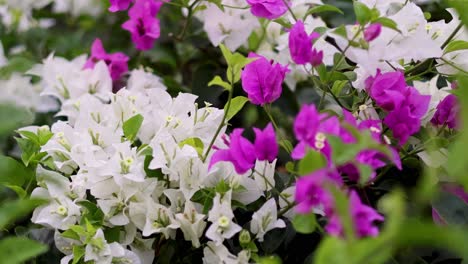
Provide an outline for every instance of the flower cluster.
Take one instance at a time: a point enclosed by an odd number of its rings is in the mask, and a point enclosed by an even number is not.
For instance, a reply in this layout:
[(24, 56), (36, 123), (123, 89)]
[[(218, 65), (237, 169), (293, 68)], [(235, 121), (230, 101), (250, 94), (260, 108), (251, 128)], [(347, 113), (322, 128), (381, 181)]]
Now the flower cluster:
[(404, 76), (402, 72), (389, 72), (382, 75), (379, 71), (375, 77), (370, 77), (366, 81), (366, 88), (370, 96), (376, 103), (380, 107), (388, 113), (383, 122), (393, 131), (394, 137), (398, 140), (400, 145), (405, 144), (410, 136), (418, 132), (420, 128), (420, 121), (427, 111), (431, 97), (427, 95), (421, 95), (416, 88), (407, 85)]
[[(216, 247), (217, 253), (226, 249), (221, 243), (240, 232), (242, 228), (234, 219), (235, 202), (246, 205), (258, 200), (276, 184), (273, 177), (278, 149), (275, 133), (271, 123), (264, 130), (253, 128), (257, 136), (254, 145), (241, 136), (242, 130), (234, 130), (229, 140), (225, 134), (218, 138), (214, 128), (220, 125), (225, 112), (209, 105), (199, 108), (196, 95), (180, 93), (175, 99), (166, 92), (158, 77), (142, 70), (132, 70), (126, 87), (113, 94), (112, 71), (116, 69), (120, 73), (121, 54), (107, 54), (98, 39), (93, 45), (91, 57), (81, 56), (71, 61), (51, 55), (41, 64), (35, 66), (29, 73), (40, 77), (44, 95), (50, 95), (58, 99), (62, 105), (58, 115), (65, 117), (67, 121), (58, 121), (50, 127), (26, 127), (19, 131), (24, 140), (41, 139), (40, 152), (43, 157), (36, 171), (38, 186), (32, 193), (32, 197), (48, 199), (49, 203), (36, 209), (32, 218), (33, 222), (56, 230), (55, 243), (65, 255), (63, 264), (77, 258), (72, 248), (83, 248), (83, 260), (109, 264), (118, 260), (136, 263), (151, 263), (154, 256), (151, 251), (155, 235), (167, 239), (176, 239), (178, 232), (196, 248), (202, 245), (200, 240), (206, 238), (210, 240), (205, 251), (205, 258), (212, 258), (209, 248)], [(248, 228), (260, 242), (271, 229), (285, 227), (284, 221), (277, 218), (278, 203), (272, 197), (253, 215)], [(209, 153), (212, 141), (219, 147), (225, 144), (230, 148)], [(237, 257), (247, 262), (251, 252), (244, 249)], [(119, 237), (111, 241), (108, 235), (109, 230), (119, 230)], [(213, 202), (211, 208), (203, 209), (205, 199)], [(214, 196), (202, 197), (208, 191)], [(81, 226), (87, 222), (86, 229)]]
[[(357, 23), (332, 28), (318, 15), (322, 12), (342, 12), (337, 7), (326, 5), (320, 0), (254, 0), (186, 1), (170, 3), (166, 8), (179, 8), (175, 17), (185, 19), (179, 35), (167, 34), (175, 58), (168, 59), (171, 69), (152, 69), (139, 64), (156, 63), (163, 49), (149, 53), (166, 28), (160, 22), (164, 0), (109, 0), (106, 24), (112, 22), (118, 11), (129, 18), (120, 26), (131, 34), (129, 38), (138, 51), (138, 62), (133, 49), (110, 52), (110, 43), (102, 43), (108, 36), (95, 39), (88, 54), (71, 59), (51, 54), (40, 63), (20, 73), (8, 68), (10, 62), (0, 50), (0, 84), (3, 88), (0, 104), (13, 104), (32, 113), (53, 112), (49, 125), (28, 126), (17, 130), (19, 155), (24, 164), (35, 171), (37, 185), (13, 189), (47, 201), (33, 211), (31, 222), (53, 230), (56, 247), (65, 255), (60, 263), (153, 263), (165, 247), (195, 250), (204, 263), (262, 263), (262, 257), (296, 239), (296, 232), (336, 236), (348, 252), (349, 243), (367, 242), (385, 231), (392, 232), (386, 238), (398, 237), (399, 227), (386, 229), (390, 212), (376, 206), (383, 194), (394, 187), (378, 188), (382, 181), (400, 177), (415, 160), (437, 169), (433, 176), (435, 182), (444, 180), (452, 172), (446, 168), (447, 154), (461, 127), (459, 90), (455, 74), (468, 72), (468, 33), (454, 10), (448, 10), (453, 19), (428, 22), (427, 14), (413, 0), (353, 0)], [(7, 1), (0, 8), (3, 24), (22, 31), (37, 22), (45, 27), (52, 21), (32, 21), (33, 9), (52, 8), (53, 12), (97, 15), (102, 8), (85, 8), (89, 1)], [(227, 66), (225, 77), (214, 76), (205, 89), (222, 89), (228, 96), (219, 98), (226, 106), (220, 109), (192, 94), (200, 87), (186, 85), (203, 71), (184, 71), (204, 56), (212, 58), (217, 69)], [(456, 184), (444, 184), (442, 191), (466, 203), (466, 193)], [(251, 129), (242, 128), (234, 117), (249, 103), (245, 122)], [(448, 224), (440, 207), (434, 206), (433, 217), (439, 224)], [(186, 44), (186, 32), (197, 27), (192, 43)], [(221, 52), (209, 50), (211, 44), (199, 41), (206, 34), (212, 45), (220, 47)], [(19, 9), (22, 16), (11, 17)], [(224, 60), (212, 55), (222, 53)], [(192, 51), (202, 46), (202, 53)], [(9, 47), (9, 57), (15, 52)]]
[[(156, 39), (160, 38), (160, 22), (156, 17), (160, 9), (163, 4), (163, 0), (110, 0), (111, 4), (109, 11), (113, 12), (129, 10), (128, 11), (129, 20), (122, 25), (122, 28), (130, 32), (131, 34), (131, 38), (138, 50), (148, 50), (152, 48)], [(130, 3), (132, 5), (129, 9)]]
[(34, 27), (41, 27), (46, 28), (50, 27), (56, 23), (55, 19), (49, 18), (44, 18), (36, 19), (33, 15), (33, 11), (36, 10), (42, 9), (51, 4), (53, 12), (59, 14), (66, 13), (76, 17), (84, 14), (88, 15), (97, 16), (102, 12), (102, 8), (101, 4), (92, 0), (38, 0), (40, 1), (32, 0), (7, 0), (0, 3), (0, 18), (1, 23), (11, 30), (24, 31)]

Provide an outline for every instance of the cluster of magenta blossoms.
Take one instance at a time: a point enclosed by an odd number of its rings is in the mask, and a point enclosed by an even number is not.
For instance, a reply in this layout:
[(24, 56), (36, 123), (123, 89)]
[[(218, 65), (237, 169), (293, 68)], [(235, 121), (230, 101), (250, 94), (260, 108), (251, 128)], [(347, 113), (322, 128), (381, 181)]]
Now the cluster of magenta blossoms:
[(122, 75), (128, 72), (128, 65), (129, 57), (122, 52), (118, 52), (110, 54), (106, 52), (103, 46), (102, 42), (98, 37), (93, 43), (91, 49), (91, 55), (87, 61), (84, 67), (86, 69), (93, 69), (96, 63), (100, 61), (104, 61), (108, 67), (109, 72), (113, 81), (115, 81), (120, 79)]
[[(386, 144), (382, 140), (382, 129), (380, 120), (364, 120), (359, 122), (351, 113), (344, 111), (342, 120), (335, 116), (318, 112), (314, 105), (304, 105), (296, 118), (294, 124), (294, 132), (299, 142), (291, 153), (294, 159), (302, 159), (308, 151), (318, 151), (326, 157), (327, 163), (326, 167), (298, 179), (296, 183), (296, 190), (295, 199), (298, 204), (297, 211), (305, 214), (309, 213), (315, 208), (322, 208), (329, 220), (326, 230), (333, 235), (343, 235), (342, 225), (336, 212), (333, 197), (329, 190), (329, 186), (333, 185), (340, 189), (345, 187), (341, 176), (345, 174), (350, 181), (356, 181), (360, 179), (359, 165), (365, 165), (372, 169), (369, 181), (373, 180), (376, 175), (376, 170), (386, 165), (389, 160), (395, 164), (397, 168), (401, 169), (401, 163), (398, 153), (390, 147), (393, 156), (389, 157), (375, 149), (364, 149), (357, 154), (353, 162), (338, 166), (333, 163), (332, 156), (333, 149), (326, 138), (330, 136), (336, 137), (346, 144), (354, 144), (356, 140), (348, 129), (349, 125), (360, 131), (369, 131), (374, 141), (379, 144)], [(359, 197), (353, 190), (349, 190), (350, 200), (350, 213), (357, 233), (360, 237), (367, 236), (376, 236), (379, 230), (374, 226), (374, 221), (383, 221), (383, 217), (372, 208), (361, 203)]]
[(287, 0), (247, 0), (247, 2), (251, 7), (251, 13), (255, 16), (272, 20), (272, 19), (276, 19), (280, 17), (285, 14), (288, 10), (288, 5), (292, 4)]
[(422, 117), (427, 113), (431, 97), (428, 95), (421, 95), (416, 88), (407, 85), (404, 75), (401, 71), (384, 73), (378, 72), (375, 77), (369, 77), (366, 81), (366, 88), (370, 96), (380, 108), (388, 112), (384, 120), (384, 124), (388, 126), (391, 130), (395, 139), (397, 139), (400, 145), (404, 145), (410, 136), (416, 133), (420, 130), (421, 122)]
[[(156, 17), (164, 1), (156, 0), (110, 0), (111, 4), (109, 11), (114, 12), (127, 10), (130, 7), (128, 11), (129, 19), (121, 27), (131, 33), (131, 38), (137, 49), (142, 51), (151, 49), (153, 47), (154, 43), (160, 36), (160, 23), (158, 18)], [(133, 6), (129, 6), (133, 3)]]
[(450, 94), (441, 101), (436, 108), (436, 112), (431, 120), (431, 123), (436, 126), (446, 126), (451, 129), (457, 129), (459, 126), (459, 119), (458, 115), (460, 110), (458, 100), (456, 96), (452, 94)]
[(264, 57), (251, 52), (248, 57), (251, 58), (256, 58), (253, 62), (249, 63), (244, 69), (241, 75), (241, 80), (243, 89), (248, 95), (249, 100), (254, 104), (259, 105), (263, 105), (271, 103), (277, 100), (280, 96), (282, 92), (282, 84), (285, 78), (285, 76), (289, 71), (288, 67), (268, 60)]
[(313, 41), (320, 37), (320, 34), (316, 32), (312, 32), (309, 36), (306, 32), (302, 21), (298, 20), (295, 24), (290, 30), (289, 35), (289, 48), (291, 57), (296, 64), (300, 65), (304, 65), (309, 63), (313, 66), (317, 66), (321, 64), (323, 60), (323, 51), (319, 51), (313, 47)]
[(229, 138), (223, 137), (224, 142), (228, 149), (222, 149), (215, 147), (216, 151), (212, 156), (209, 167), (212, 166), (218, 162), (225, 161), (232, 163), (237, 173), (243, 174), (253, 168), (254, 168), (256, 160), (273, 162), (277, 157), (279, 149), (276, 139), (276, 134), (270, 122), (263, 130), (254, 127), (255, 137), (256, 135), (254, 143), (250, 142), (249, 140), (242, 136), (243, 129), (234, 129)]

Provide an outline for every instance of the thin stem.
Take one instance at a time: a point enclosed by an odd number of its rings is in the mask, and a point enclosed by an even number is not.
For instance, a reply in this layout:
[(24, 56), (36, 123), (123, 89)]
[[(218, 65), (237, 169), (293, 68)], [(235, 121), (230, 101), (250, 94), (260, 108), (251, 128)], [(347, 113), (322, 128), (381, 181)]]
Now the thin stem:
[[(461, 29), (463, 26), (463, 22), (461, 22), (447, 39), (443, 44), (442, 43), (441, 49), (444, 49), (456, 35)], [(433, 59), (430, 59), (426, 60), (425, 60), (415, 65), (414, 67), (407, 71), (405, 75), (408, 76), (415, 71), (420, 67), (427, 63), (427, 61)], [(432, 66), (432, 63), (429, 67), (430, 70)]]
[(362, 28), (359, 28), (359, 29), (355, 34), (343, 51), (341, 51), (342, 55), (344, 55), (339, 58), (338, 62), (333, 65), (331, 70), (330, 73), (327, 78), (327, 83), (329, 79), (329, 75), (330, 77), (336, 69), (337, 66), (340, 65), (343, 60), (346, 56), (345, 54), (351, 46), (351, 44), (359, 35), (362, 31)]
[(449, 61), (444, 58), (440, 58), (444, 63), (449, 65), (459, 71), (465, 74), (468, 74), (468, 71), (466, 71), (453, 63)]
[(205, 162), (216, 140), (218, 136), (225, 124), (227, 118), (227, 114), (228, 114), (230, 108), (233, 95), (233, 90), (232, 87), (229, 91), (228, 101), (224, 113), (223, 118), (216, 131), (215, 134), (212, 139), (205, 154), (203, 156), (202, 161)]
[(283, 194), (277, 190), (275, 186), (269, 182), (265, 175), (261, 173), (254, 169), (254, 173), (256, 173), (262, 177), (266, 183), (267, 185), (271, 187), (271, 190), (275, 191), (282, 200), (289, 206), (294, 206), (294, 204), (287, 200), (287, 198), (283, 196)]
[(240, 9), (244, 10), (245, 9), (249, 9), (250, 7), (251, 6), (239, 7), (233, 6), (224, 4), (220, 4), (224, 7), (225, 7), (233, 9)]
[(295, 15), (287, 2), (287, 0), (282, 0), (285, 5), (288, 9), (289, 12), (293, 18), (296, 22), (298, 21), (297, 17)]
[(199, 0), (195, 0), (188, 8), (188, 12), (187, 17), (184, 24), (182, 29), (178, 36), (175, 38), (180, 41), (183, 40), (189, 25), (191, 21), (192, 16), (194, 12), (193, 13), (194, 7), (201, 1)]
[[(264, 105), (263, 108), (265, 112), (269, 118), (273, 125), (281, 141), (286, 142), (286, 141), (283, 137), (281, 132), (271, 113), (271, 105)], [(287, 144), (283, 144), (283, 148), (290, 154), (292, 153), (292, 151)]]
[(456, 28), (448, 38), (442, 45), (441, 48), (444, 49), (456, 35), (462, 28), (463, 26), (463, 22), (460, 22), (458, 26)]

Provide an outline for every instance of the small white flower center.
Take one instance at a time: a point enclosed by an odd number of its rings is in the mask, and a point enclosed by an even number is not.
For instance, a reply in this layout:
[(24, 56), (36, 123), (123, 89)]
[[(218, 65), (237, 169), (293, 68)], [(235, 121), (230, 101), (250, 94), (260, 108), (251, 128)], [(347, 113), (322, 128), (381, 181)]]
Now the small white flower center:
[(229, 227), (230, 223), (230, 219), (229, 218), (225, 216), (221, 216), (218, 220), (218, 224), (221, 228), (225, 228)]
[(59, 206), (56, 211), (56, 213), (62, 216), (66, 216), (68, 212), (67, 208), (63, 206)]

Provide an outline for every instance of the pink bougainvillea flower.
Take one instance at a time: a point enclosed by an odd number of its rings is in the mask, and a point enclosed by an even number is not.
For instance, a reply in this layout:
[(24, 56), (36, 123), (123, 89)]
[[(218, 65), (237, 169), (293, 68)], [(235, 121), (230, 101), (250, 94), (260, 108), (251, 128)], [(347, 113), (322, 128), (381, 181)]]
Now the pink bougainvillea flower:
[(248, 170), (253, 168), (256, 160), (273, 162), (276, 158), (278, 154), (279, 148), (278, 144), (276, 140), (276, 135), (272, 125), (268, 124), (264, 130), (253, 128), (256, 136), (254, 144), (253, 144), (247, 139), (242, 136), (243, 129), (234, 129), (230, 136), (229, 140), (223, 137), (224, 142), (228, 147), (228, 149), (219, 149), (218, 147), (214, 147), (216, 150), (211, 159), (209, 167), (211, 167), (218, 162), (223, 161), (231, 162), (234, 166), (237, 173), (242, 174), (246, 173)]
[(453, 129), (458, 128), (458, 117), (460, 109), (456, 95), (450, 94), (443, 99), (436, 107), (436, 112), (431, 120), (431, 124), (438, 126), (443, 125), (447, 125), (448, 128)]
[(279, 148), (278, 144), (276, 140), (276, 135), (273, 127), (270, 122), (263, 131), (257, 128), (253, 128), (256, 136), (254, 144), (256, 156), (257, 159), (262, 161), (267, 160), (272, 163), (276, 158), (278, 154)]
[(342, 186), (341, 178), (336, 172), (332, 172), (327, 169), (321, 169), (316, 171), (309, 175), (298, 178), (296, 182), (295, 201), (297, 204), (296, 209), (298, 213), (304, 214), (308, 214), (315, 207), (323, 206), (325, 213), (330, 213), (333, 206), (333, 197), (331, 193), (325, 188), (325, 184), (328, 183), (334, 184), (338, 186)]
[(323, 51), (318, 51), (313, 48), (313, 41), (321, 36), (318, 32), (314, 32), (309, 35), (306, 33), (303, 22), (299, 20), (295, 24), (291, 29), (289, 33), (289, 48), (291, 57), (296, 64), (304, 65), (305, 64), (310, 63), (314, 66), (321, 64), (323, 59)]
[(251, 5), (251, 13), (255, 16), (270, 19), (270, 20), (275, 19), (280, 17), (287, 12), (288, 8), (285, 4), (285, 1), (281, 0), (247, 0), (247, 4)]
[(294, 132), (296, 137), (299, 142), (294, 149), (292, 153), (292, 159), (300, 159), (305, 156), (307, 147), (320, 151), (328, 158), (330, 158), (331, 149), (326, 140), (326, 134), (331, 135), (340, 136), (340, 131), (341, 131), (339, 119), (337, 117), (319, 113), (314, 105), (304, 105), (296, 117), (294, 124)]
[(366, 81), (366, 88), (368, 92), (372, 99), (376, 102), (378, 106), (387, 111), (390, 111), (400, 106), (405, 99), (404, 93), (407, 86), (403, 73), (398, 71), (381, 74), (379, 70), (375, 77), (369, 77)]
[(282, 92), (282, 84), (285, 78), (286, 73), (289, 72), (288, 67), (269, 61), (264, 57), (251, 52), (248, 57), (257, 59), (246, 65), (241, 75), (241, 80), (243, 89), (248, 95), (249, 100), (254, 104), (261, 105), (271, 103), (278, 99)]
[[(352, 219), (355, 232), (358, 237), (364, 237), (369, 236), (374, 237), (379, 234), (379, 230), (377, 226), (375, 226), (375, 221), (383, 221), (384, 217), (381, 215), (374, 209), (362, 203), (359, 197), (355, 191), (351, 191), (349, 203), (350, 209), (351, 219)], [(328, 233), (335, 236), (344, 236), (343, 227), (339, 217), (336, 213), (330, 217), (329, 222), (325, 228)]]
[(122, 28), (130, 32), (132, 40), (136, 46), (137, 49), (142, 50), (148, 50), (152, 48), (156, 39), (158, 39), (160, 35), (160, 23), (156, 16), (159, 10), (163, 3), (162, 1), (148, 0), (137, 0), (136, 2), (129, 11), (129, 15), (130, 19), (123, 24)]
[(229, 148), (227, 149), (218, 149), (213, 155), (211, 159), (209, 167), (211, 168), (213, 165), (221, 161), (226, 161), (231, 162), (234, 166), (237, 173), (242, 174), (246, 172), (254, 166), (256, 158), (254, 145), (247, 139), (242, 136), (243, 129), (234, 129), (230, 136), (230, 139), (225, 141)]
[(85, 69), (94, 68), (95, 64), (99, 61), (104, 61), (108, 67), (112, 80), (119, 80), (124, 73), (128, 72), (128, 65), (129, 57), (124, 54), (125, 53), (120, 52), (109, 54), (105, 51), (101, 40), (98, 37), (93, 43), (91, 49), (91, 55), (84, 66)]
[(110, 5), (109, 10), (111, 12), (115, 12), (127, 10), (131, 2), (133, 2), (133, 0), (110, 0), (111, 7)]
[(400, 107), (392, 111), (385, 117), (384, 122), (392, 131), (394, 137), (398, 140), (400, 145), (404, 145), (407, 141), (410, 136), (418, 132), (420, 128), (421, 123), (420, 118), (417, 118), (411, 115), (411, 111), (409, 107), (405, 106), (406, 107)]
[(379, 23), (375, 23), (370, 25), (365, 29), (364, 34), (364, 39), (368, 42), (370, 42), (376, 39), (381, 33), (382, 29), (382, 25)]

